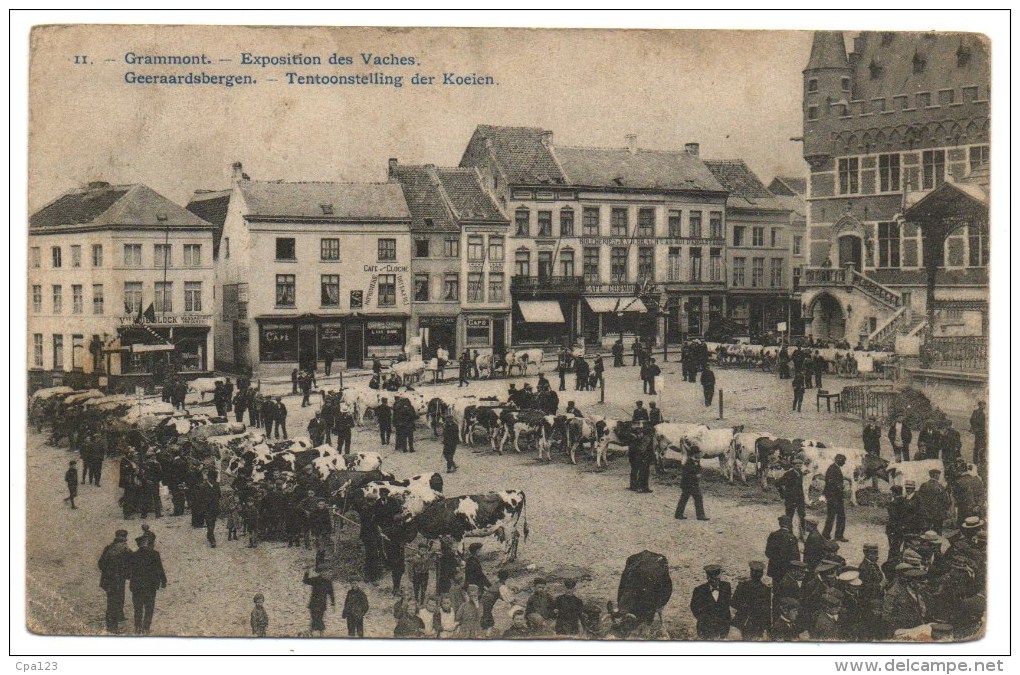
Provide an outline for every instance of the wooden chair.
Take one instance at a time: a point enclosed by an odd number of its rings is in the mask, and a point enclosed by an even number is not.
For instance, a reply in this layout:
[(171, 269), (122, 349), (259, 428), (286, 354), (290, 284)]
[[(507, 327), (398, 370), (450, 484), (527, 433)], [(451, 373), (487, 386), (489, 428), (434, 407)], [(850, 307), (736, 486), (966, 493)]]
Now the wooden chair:
[(816, 411), (820, 413), (820, 402), (823, 398), (826, 400), (827, 408), (827, 412), (832, 412), (832, 401), (835, 400), (835, 408), (836, 412), (840, 412), (842, 408), (841, 397), (841, 392), (831, 393), (827, 390), (819, 389), (816, 394)]

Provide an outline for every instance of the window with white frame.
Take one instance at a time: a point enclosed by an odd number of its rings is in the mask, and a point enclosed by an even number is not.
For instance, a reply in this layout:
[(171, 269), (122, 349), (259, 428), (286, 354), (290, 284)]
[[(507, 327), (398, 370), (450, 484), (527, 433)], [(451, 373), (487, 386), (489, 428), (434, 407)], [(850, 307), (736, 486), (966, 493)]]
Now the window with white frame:
[(105, 302), (104, 297), (104, 288), (103, 284), (93, 284), (92, 296), (93, 300), (93, 314), (98, 315), (104, 314), (104, 306)]
[(839, 190), (840, 194), (857, 194), (859, 191), (859, 160), (854, 156), (849, 158), (841, 158), (838, 160)]
[(901, 249), (900, 227), (898, 222), (879, 222), (878, 227), (878, 262), (877, 267), (882, 268), (899, 268), (901, 261), (900, 253)]
[(467, 301), (471, 303), (479, 303), (484, 301), (483, 292), (483, 273), (468, 273), (467, 280)]
[(42, 313), (42, 285), (32, 285), (32, 308), (34, 313)]
[(734, 257), (733, 262), (732, 279), (731, 281), (733, 286), (737, 287), (741, 287), (745, 286), (746, 265), (746, 257)]
[(199, 281), (186, 281), (184, 284), (184, 312), (202, 312), (202, 283)]
[(83, 285), (72, 285), (72, 314), (82, 314), (84, 310)]
[(504, 237), (492, 235), (488, 240), (488, 257), (490, 261), (503, 261), (505, 253)]
[(55, 334), (53, 336), (53, 368), (56, 370), (62, 370), (64, 366), (64, 342), (63, 335)]
[(155, 290), (154, 299), (154, 305), (155, 311), (163, 313), (169, 313), (173, 312), (173, 282), (155, 282), (154, 286)]
[(186, 244), (183, 246), (184, 262), (185, 267), (196, 268), (201, 266), (201, 244)]
[(33, 335), (33, 367), (39, 368), (43, 368), (43, 335), (37, 333)]
[(379, 275), (378, 292), (378, 307), (392, 307), (396, 305), (396, 275)]
[(52, 268), (62, 268), (62, 251), (61, 247), (57, 246), (51, 248), (52, 258)]
[(504, 302), (505, 286), (504, 273), (490, 273), (488, 278), (489, 294), (489, 303)]
[(899, 154), (883, 154), (878, 156), (879, 172), (879, 192), (898, 192), (900, 188), (901, 171)]
[(132, 315), (137, 315), (141, 310), (143, 287), (142, 282), (124, 282), (124, 304), (125, 314)]
[(62, 313), (62, 285), (52, 285), (53, 314), (58, 314)]
[(124, 251), (123, 262), (125, 267), (141, 267), (142, 253), (142, 244), (124, 244), (123, 251)]
[(166, 244), (154, 244), (154, 266), (160, 269), (173, 267), (172, 249), (172, 245)]
[(945, 182), (945, 150), (930, 150), (922, 152), (922, 189), (925, 190), (933, 189)]
[(103, 246), (100, 244), (96, 244), (92, 246), (92, 266), (95, 268), (101, 268), (103, 265)]
[(751, 284), (752, 288), (760, 288), (764, 286), (764, 258), (752, 258), (752, 275)]
[(468, 249), (467, 253), (468, 253), (467, 259), (470, 261), (480, 261), (484, 260), (484, 252), (483, 237), (479, 235), (469, 235), (467, 245)]
[(71, 251), (71, 266), (74, 268), (80, 268), (82, 265), (82, 247), (79, 245), (73, 245), (70, 247)]
[(30, 247), (30, 264), (31, 268), (36, 269), (41, 268), (41, 252), (40, 247)]

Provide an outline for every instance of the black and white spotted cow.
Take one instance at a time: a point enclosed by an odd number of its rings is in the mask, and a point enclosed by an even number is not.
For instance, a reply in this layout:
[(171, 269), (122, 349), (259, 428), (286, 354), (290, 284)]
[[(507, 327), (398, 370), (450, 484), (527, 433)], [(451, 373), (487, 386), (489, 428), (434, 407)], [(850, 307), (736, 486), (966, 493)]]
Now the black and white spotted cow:
[(382, 525), (388, 524), (401, 525), (410, 523), (421, 514), (427, 504), (442, 498), (442, 477), (436, 473), (415, 476), (409, 479), (399, 480), (395, 479), (371, 481), (361, 488), (361, 496), (366, 508), (370, 510), (374, 521)]
[(506, 544), (507, 562), (516, 560), (522, 533), (525, 542), (528, 534), (525, 492), (518, 490), (505, 490), (501, 492), (440, 499), (428, 504), (416, 520), (418, 532), (426, 538), (435, 539), (446, 536), (460, 542), (465, 538), (496, 536), (499, 541)]
[(503, 455), (503, 448), (507, 440), (513, 437), (513, 448), (518, 453), (522, 452), (519, 443), (522, 436), (534, 438), (537, 442), (540, 459), (544, 457), (551, 459), (548, 454), (548, 439), (551, 434), (555, 420), (555, 416), (548, 416), (537, 410), (512, 410), (506, 409), (500, 416), (503, 428), (497, 452)]

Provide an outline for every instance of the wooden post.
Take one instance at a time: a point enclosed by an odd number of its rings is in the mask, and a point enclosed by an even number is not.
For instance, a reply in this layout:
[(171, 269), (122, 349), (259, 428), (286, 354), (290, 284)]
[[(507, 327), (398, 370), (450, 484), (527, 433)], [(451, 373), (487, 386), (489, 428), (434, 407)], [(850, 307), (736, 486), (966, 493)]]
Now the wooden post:
[(600, 383), (600, 403), (605, 403), (605, 390), (604, 373), (599, 377)]
[(720, 421), (724, 416), (724, 393), (721, 387), (718, 391), (719, 396), (718, 397), (719, 417)]

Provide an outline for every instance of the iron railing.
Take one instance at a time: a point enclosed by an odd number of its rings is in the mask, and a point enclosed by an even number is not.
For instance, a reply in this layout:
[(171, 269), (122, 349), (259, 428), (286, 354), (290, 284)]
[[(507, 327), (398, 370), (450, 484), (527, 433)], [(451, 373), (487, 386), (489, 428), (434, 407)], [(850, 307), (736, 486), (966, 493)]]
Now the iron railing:
[(581, 294), (584, 289), (584, 278), (580, 276), (512, 276), (511, 281), (511, 290), (515, 292), (536, 293), (570, 293)]
[(988, 369), (988, 339), (983, 336), (934, 336), (927, 339), (921, 347), (920, 354), (922, 368), (967, 371), (987, 373)]

